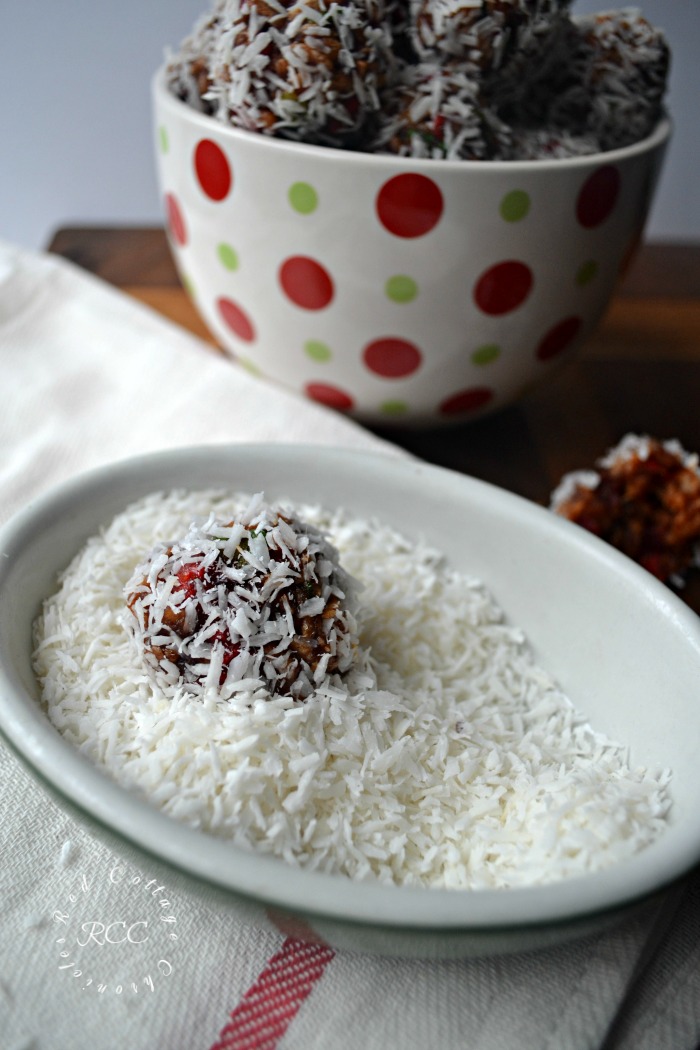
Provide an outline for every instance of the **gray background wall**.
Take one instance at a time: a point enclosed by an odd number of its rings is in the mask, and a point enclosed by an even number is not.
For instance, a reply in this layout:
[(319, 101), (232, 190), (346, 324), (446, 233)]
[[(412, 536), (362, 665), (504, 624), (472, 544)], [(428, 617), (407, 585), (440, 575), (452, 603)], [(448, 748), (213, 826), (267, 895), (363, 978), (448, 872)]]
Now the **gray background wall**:
[[(150, 77), (161, 61), (166, 44), (174, 48), (189, 31), (197, 17), (211, 6), (208, 0), (0, 0), (3, 21), (0, 49), (0, 238), (31, 248), (44, 248), (56, 226), (78, 224), (150, 224), (162, 221), (154, 174), (149, 94)], [(667, 33), (674, 55), (668, 99), (676, 130), (647, 232), (649, 240), (700, 240), (700, 197), (697, 171), (700, 161), (700, 0), (639, 0), (642, 13)], [(574, 13), (584, 14), (610, 7), (600, 0), (576, 0)]]

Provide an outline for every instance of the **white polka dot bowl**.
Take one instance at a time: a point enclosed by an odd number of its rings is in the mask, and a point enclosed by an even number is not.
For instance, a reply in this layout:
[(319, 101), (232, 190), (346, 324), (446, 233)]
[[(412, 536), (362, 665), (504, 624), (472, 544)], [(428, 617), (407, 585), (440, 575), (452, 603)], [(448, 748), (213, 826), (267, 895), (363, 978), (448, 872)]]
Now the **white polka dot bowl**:
[(244, 366), (266, 378), (369, 423), (432, 424), (470, 419), (507, 405), (571, 357), (595, 328), (641, 235), (670, 133), (670, 122), (663, 120), (648, 138), (632, 146), (593, 156), (540, 161), (486, 162), (415, 160), (293, 143), (225, 126), (172, 96), (162, 69), (153, 82), (159, 177), (172, 251), (184, 284), (216, 340)]

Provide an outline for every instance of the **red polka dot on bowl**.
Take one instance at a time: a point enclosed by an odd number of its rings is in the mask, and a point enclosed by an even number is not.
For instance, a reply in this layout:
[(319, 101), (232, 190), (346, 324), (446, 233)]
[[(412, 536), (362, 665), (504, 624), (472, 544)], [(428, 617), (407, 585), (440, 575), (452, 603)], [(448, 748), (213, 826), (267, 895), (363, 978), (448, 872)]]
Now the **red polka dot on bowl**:
[(216, 143), (209, 139), (203, 139), (198, 142), (194, 152), (194, 166), (198, 182), (205, 195), (214, 201), (220, 202), (227, 197), (231, 189), (233, 179), (229, 163), (223, 151)]
[(306, 310), (320, 310), (325, 308), (331, 303), (334, 293), (334, 281), (325, 267), (315, 259), (304, 256), (292, 256), (283, 262), (279, 271), (279, 281), (285, 295), (295, 305)]
[(421, 174), (405, 173), (394, 177), (384, 183), (379, 192), (376, 203), (377, 214), (382, 225), (388, 232), (398, 237), (411, 239), (424, 236), (436, 226), (442, 215), (444, 204), (442, 192), (433, 180)]
[(386, 378), (397, 378), (409, 376), (415, 372), (420, 366), (422, 359), (421, 351), (411, 342), (398, 338), (388, 337), (375, 340), (368, 344), (363, 350), (363, 359), (367, 368), (376, 375)]

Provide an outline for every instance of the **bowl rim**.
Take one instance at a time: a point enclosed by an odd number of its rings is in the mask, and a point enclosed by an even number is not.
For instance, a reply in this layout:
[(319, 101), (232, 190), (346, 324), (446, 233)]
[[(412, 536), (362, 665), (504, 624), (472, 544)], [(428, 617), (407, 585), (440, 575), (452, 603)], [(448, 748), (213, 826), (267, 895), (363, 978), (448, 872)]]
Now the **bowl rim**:
[(362, 164), (379, 172), (406, 168), (426, 175), (444, 173), (489, 171), (514, 174), (584, 169), (622, 162), (654, 151), (665, 144), (672, 134), (673, 124), (669, 115), (665, 113), (648, 136), (630, 145), (607, 151), (565, 158), (530, 160), (457, 160), (403, 157), (389, 154), (379, 154), (293, 141), (228, 125), (212, 116), (198, 111), (170, 91), (167, 84), (167, 73), (169, 62), (164, 62), (152, 76), (152, 97), (156, 107), (168, 110), (179, 119), (202, 128), (203, 133), (214, 130), (233, 146), (256, 148), (266, 151), (280, 152), (290, 157), (295, 155), (307, 165), (313, 156), (320, 162), (333, 163)]
[[(646, 899), (685, 875), (700, 859), (700, 810), (693, 820), (692, 831), (648, 864), (643, 851), (603, 871), (536, 886), (468, 891), (390, 886), (292, 867), (282, 859), (242, 849), (223, 839), (203, 834), (175, 821), (108, 777), (63, 738), (22, 683), (10, 661), (6, 666), (0, 637), (0, 734), (36, 777), (92, 821), (157, 861), (213, 890), (225, 892), (322, 921), (330, 920), (350, 925), (451, 933), (535, 929), (590, 919)], [(499, 513), (529, 520), (541, 530), (544, 542), (563, 542), (595, 559), (635, 589), (649, 591), (655, 607), (674, 621), (693, 646), (700, 662), (700, 620), (679, 598), (640, 567), (589, 533), (516, 494), (448, 469), (381, 452), (310, 445), (240, 444), (185, 447), (120, 460), (72, 477), (34, 499), (0, 529), (0, 599), (14, 555), (32, 543), (32, 535), (57, 514), (76, 513), (75, 503), (129, 484), (152, 482), (126, 499), (160, 488), (153, 480), (168, 466), (197, 477), (197, 467), (209, 463), (232, 464), (244, 448), (245, 456), (299, 466), (312, 458), (329, 470), (351, 465), (356, 469), (378, 471), (385, 483), (398, 472), (405, 481), (457, 485), (473, 499), (486, 500)]]

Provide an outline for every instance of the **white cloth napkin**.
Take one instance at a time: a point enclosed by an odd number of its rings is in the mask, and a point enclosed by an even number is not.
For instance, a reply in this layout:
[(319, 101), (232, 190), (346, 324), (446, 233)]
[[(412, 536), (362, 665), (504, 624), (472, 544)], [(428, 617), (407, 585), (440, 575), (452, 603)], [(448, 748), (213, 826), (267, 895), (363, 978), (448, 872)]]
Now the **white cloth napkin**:
[[(556, 1050), (693, 1050), (700, 1040), (700, 879), (694, 878), (651, 909), (602, 935), (529, 955), (441, 963), (388, 960), (301, 946), (294, 936), (259, 930), (184, 896), (167, 902), (178, 920), (172, 960), (154, 955), (142, 973), (121, 985), (126, 954), (140, 940), (143, 900), (124, 897), (134, 874), (37, 787), (6, 749), (0, 746), (0, 1043), (2, 1050), (321, 1050), (499, 1050), (541, 1048)], [(0, 521), (44, 488), (82, 469), (146, 450), (204, 442), (304, 441), (400, 452), (350, 421), (250, 377), (162, 318), (62, 261), (0, 244), (0, 361), (3, 397), (0, 412)], [(62, 918), (74, 907), (89, 921), (112, 925), (110, 942), (94, 939), (95, 969), (90, 979), (61, 954)]]

